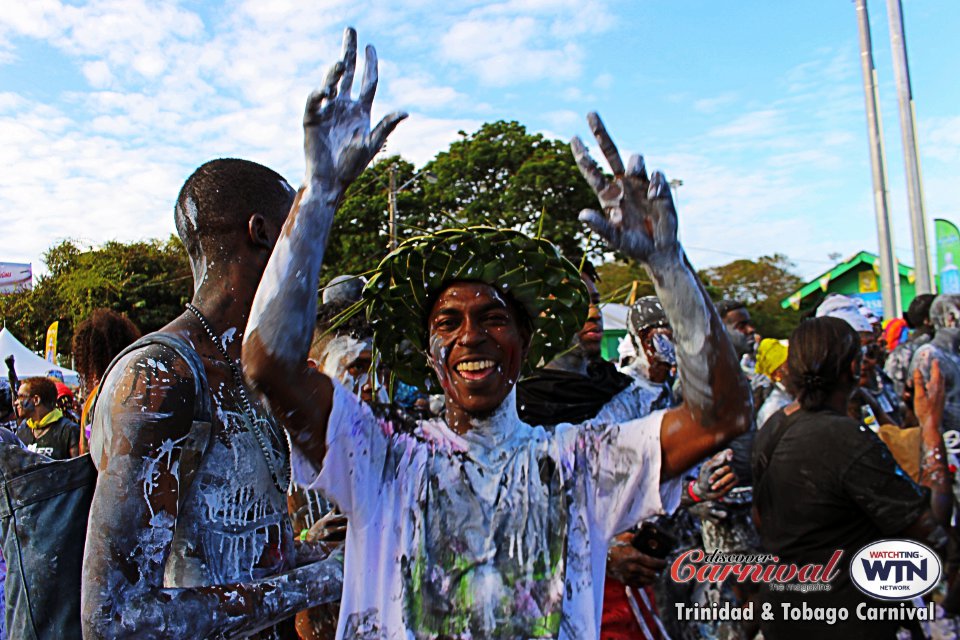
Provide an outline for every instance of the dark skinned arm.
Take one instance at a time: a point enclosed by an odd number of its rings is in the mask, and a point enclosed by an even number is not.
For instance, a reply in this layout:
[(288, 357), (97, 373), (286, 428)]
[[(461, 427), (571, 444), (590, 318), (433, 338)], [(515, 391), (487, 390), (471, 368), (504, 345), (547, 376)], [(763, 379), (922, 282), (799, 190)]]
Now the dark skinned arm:
[(590, 113), (588, 122), (613, 173), (612, 181), (604, 175), (578, 138), (573, 139), (571, 146), (581, 172), (598, 196), (603, 212), (588, 210), (581, 212), (580, 219), (606, 240), (609, 246), (643, 265), (653, 282), (658, 296), (674, 332), (679, 370), (684, 392), (684, 404), (665, 413), (661, 427), (662, 477), (675, 477), (749, 428), (753, 418), (749, 385), (741, 370), (732, 345), (710, 299), (689, 263), (677, 238), (677, 218), (668, 184), (662, 173), (656, 172), (648, 178), (642, 157), (633, 155), (625, 169), (615, 145), (596, 114)]
[(333, 388), (329, 378), (308, 365), (307, 357), (315, 327), (318, 279), (334, 215), (346, 189), (380, 150), (389, 134), (406, 114), (390, 113), (371, 131), (370, 113), (378, 79), (376, 50), (367, 46), (365, 72), (358, 100), (350, 99), (356, 63), (357, 39), (354, 29), (345, 30), (342, 59), (331, 68), (322, 89), (309, 96), (304, 117), (306, 177), (258, 287), (244, 339), (242, 360), (244, 371), (253, 387), (268, 400), (273, 413), (290, 434), (297, 447), (319, 470), (326, 450), (326, 429), (332, 406)]
[(945, 445), (940, 431), (945, 399), (945, 387), (938, 361), (933, 361), (928, 379), (925, 383), (920, 369), (913, 371), (913, 385), (915, 390), (914, 407), (921, 429), (921, 441), (920, 484), (930, 489), (930, 507), (902, 533), (908, 537), (928, 542), (936, 548), (943, 549), (946, 542), (945, 528), (950, 520), (953, 499), (949, 473), (947, 467)]
[[(230, 637), (245, 635), (273, 625), (304, 608), (336, 598), (340, 587), (335, 564), (315, 563), (278, 576), (253, 582), (193, 588), (164, 588), (164, 569), (170, 552), (178, 510), (181, 462), (194, 414), (194, 385), (188, 365), (178, 358), (170, 359), (164, 347), (154, 346), (131, 354), (108, 376), (98, 410), (98, 427), (107, 432), (98, 464), (100, 472), (89, 518), (90, 532), (85, 545), (82, 585), (82, 624), (85, 638), (109, 638)], [(157, 361), (167, 362), (166, 372), (158, 371)]]

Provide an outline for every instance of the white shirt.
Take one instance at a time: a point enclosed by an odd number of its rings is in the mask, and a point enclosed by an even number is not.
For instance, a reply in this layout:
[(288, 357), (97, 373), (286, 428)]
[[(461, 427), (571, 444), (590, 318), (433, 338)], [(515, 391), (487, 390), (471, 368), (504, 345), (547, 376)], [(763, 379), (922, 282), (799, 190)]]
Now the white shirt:
[(459, 638), (595, 638), (599, 634), (607, 545), (613, 536), (662, 509), (659, 487), (661, 411), (625, 424), (557, 425), (552, 432), (525, 424), (517, 416), (514, 390), (491, 418), (476, 423), (470, 432), (459, 436), (438, 420), (422, 422), (413, 433), (395, 433), (391, 424), (378, 422), (366, 406), (336, 383), (327, 436), (328, 449), (320, 474), (295, 447), (293, 471), (296, 482), (323, 491), (351, 519), (347, 532), (343, 590), (337, 637), (399, 639), (445, 637)]

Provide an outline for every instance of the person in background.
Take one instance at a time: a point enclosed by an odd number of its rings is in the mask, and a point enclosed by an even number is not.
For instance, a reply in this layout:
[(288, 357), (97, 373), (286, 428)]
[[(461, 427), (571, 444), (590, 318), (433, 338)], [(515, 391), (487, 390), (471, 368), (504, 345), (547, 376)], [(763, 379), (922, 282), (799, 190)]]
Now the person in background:
[(672, 391), (672, 386), (676, 379), (676, 349), (673, 338), (673, 331), (666, 319), (662, 306), (656, 296), (646, 296), (638, 299), (628, 310), (627, 317), (628, 336), (624, 339), (632, 348), (634, 357), (619, 370), (623, 373), (629, 375), (642, 384), (647, 384), (658, 390), (658, 396), (652, 405), (654, 409), (667, 408), (677, 404)]
[(6, 380), (0, 380), (0, 428), (8, 430), (14, 437), (19, 428), (16, 412), (14, 406), (15, 394)]
[[(949, 519), (952, 499), (943, 441), (939, 430), (943, 409), (943, 382), (936, 364), (926, 385), (917, 372), (916, 411), (922, 427), (920, 481), (918, 485), (900, 468), (881, 439), (847, 415), (848, 402), (859, 386), (863, 354), (860, 335), (845, 321), (835, 317), (820, 317), (803, 322), (791, 335), (788, 357), (788, 383), (799, 401), (777, 412), (758, 433), (753, 456), (754, 514), (765, 551), (778, 555), (782, 564), (827, 564), (836, 550), (843, 550), (845, 559), (864, 546), (883, 538), (913, 538), (942, 551), (948, 541), (944, 528)], [(898, 622), (866, 622), (851, 615), (847, 621), (834, 623), (777, 619), (762, 622), (766, 640), (801, 638), (871, 639), (896, 637)], [(838, 575), (827, 592), (763, 589), (763, 600), (779, 611), (782, 603), (812, 607), (846, 607), (851, 613), (860, 602), (871, 600), (853, 586), (844, 560), (836, 566)]]
[[(517, 399), (520, 418), (531, 425), (550, 426), (562, 423), (574, 424), (597, 417), (603, 409), (625, 411), (631, 419), (650, 413), (656, 394), (649, 389), (635, 385), (632, 378), (617, 371), (616, 366), (601, 357), (601, 346), (603, 327), (603, 317), (600, 307), (600, 295), (595, 284), (593, 266), (585, 262), (581, 277), (590, 299), (588, 315), (585, 323), (572, 339), (569, 349), (542, 368), (522, 378), (517, 385)], [(618, 397), (621, 393), (629, 389), (628, 396)]]
[(755, 367), (754, 356), (760, 337), (752, 323), (752, 319), (745, 302), (738, 300), (724, 299), (717, 303), (717, 310), (732, 341), (737, 355), (741, 360), (741, 365), (749, 380), (753, 380)]
[(939, 361), (946, 389), (946, 402), (943, 427), (943, 431), (960, 430), (960, 294), (941, 294), (935, 299), (930, 308), (930, 318), (935, 332), (932, 340), (918, 347), (911, 360), (910, 369), (911, 376), (918, 368), (923, 373), (924, 379), (929, 379), (932, 361)]
[(54, 381), (46, 377), (33, 377), (22, 381), (16, 396), (16, 405), (18, 416), (24, 423), (16, 434), (29, 450), (56, 459), (65, 459), (79, 456), (79, 427), (56, 407), (57, 399), (57, 388)]
[(768, 338), (762, 340), (758, 347), (756, 367), (757, 374), (766, 376), (771, 382), (770, 393), (764, 398), (762, 403), (756, 403), (755, 407), (757, 411), (756, 424), (758, 429), (762, 428), (765, 422), (775, 413), (785, 406), (793, 402), (794, 398), (787, 388), (785, 381), (787, 370), (788, 348), (777, 340)]
[(79, 413), (77, 409), (75, 397), (73, 391), (63, 382), (59, 380), (55, 380), (55, 385), (57, 389), (57, 393), (56, 408), (60, 409), (66, 417), (72, 421), (79, 424)]
[(72, 339), (72, 350), (75, 361), (75, 367), (79, 374), (86, 396), (81, 410), (78, 424), (81, 428), (80, 453), (87, 453), (90, 433), (90, 410), (97, 393), (104, 372), (114, 357), (140, 337), (141, 333), (137, 327), (127, 316), (106, 308), (97, 308), (77, 326)]
[[(909, 400), (910, 384), (910, 376), (909, 372), (911, 359), (918, 348), (928, 343), (933, 339), (934, 329), (930, 319), (930, 308), (936, 296), (932, 294), (922, 294), (915, 297), (908, 309), (904, 318), (906, 324), (912, 332), (907, 340), (901, 340), (894, 346), (888, 355), (884, 366), (884, 370), (893, 382), (895, 390), (902, 399), (908, 393), (905, 402), (908, 406), (912, 404)], [(892, 341), (888, 339), (887, 343), (889, 348)]]
[(851, 398), (850, 415), (862, 420), (863, 424), (874, 429), (884, 424), (903, 425), (904, 411), (903, 402), (896, 392), (893, 382), (881, 367), (884, 355), (883, 347), (877, 340), (877, 333), (870, 319), (860, 310), (865, 308), (849, 297), (838, 294), (831, 294), (816, 309), (816, 317), (834, 317), (845, 321), (859, 334), (864, 356), (862, 361), (860, 385), (857, 391)]

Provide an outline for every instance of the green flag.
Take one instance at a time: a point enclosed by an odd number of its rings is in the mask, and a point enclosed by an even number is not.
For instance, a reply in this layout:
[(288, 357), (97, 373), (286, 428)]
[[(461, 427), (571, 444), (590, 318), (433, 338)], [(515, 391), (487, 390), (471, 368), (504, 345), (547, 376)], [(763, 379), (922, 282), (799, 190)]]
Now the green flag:
[(938, 272), (940, 276), (940, 293), (960, 293), (960, 268), (957, 263), (960, 262), (960, 231), (954, 223), (943, 219), (934, 219), (937, 251)]

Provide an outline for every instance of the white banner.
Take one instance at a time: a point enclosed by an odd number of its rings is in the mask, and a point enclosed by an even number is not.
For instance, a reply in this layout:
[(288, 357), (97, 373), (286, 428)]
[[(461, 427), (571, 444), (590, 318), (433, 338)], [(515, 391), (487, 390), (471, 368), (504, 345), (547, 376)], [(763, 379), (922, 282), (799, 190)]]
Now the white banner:
[(13, 293), (20, 290), (32, 289), (32, 263), (4, 263), (0, 262), (0, 294), (6, 294)]

